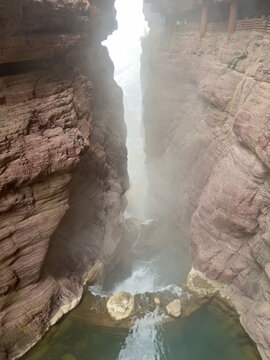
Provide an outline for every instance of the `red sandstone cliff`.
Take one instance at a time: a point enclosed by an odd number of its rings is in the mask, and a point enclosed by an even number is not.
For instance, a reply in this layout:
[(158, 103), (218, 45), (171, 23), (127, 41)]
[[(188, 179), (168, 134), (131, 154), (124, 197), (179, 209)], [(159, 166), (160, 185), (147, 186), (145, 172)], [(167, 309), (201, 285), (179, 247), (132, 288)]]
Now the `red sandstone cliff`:
[(115, 27), (114, 1), (60, 0), (0, 0), (0, 226), (0, 359), (10, 359), (24, 351), (52, 323), (77, 304), (81, 296), (83, 282), (94, 278), (103, 266), (109, 263), (122, 236), (125, 201), (123, 196), (128, 185), (125, 142), (126, 132), (123, 117), (122, 93), (113, 79), (113, 66), (106, 49), (99, 44)]
[(253, 31), (240, 31), (235, 33), (230, 42), (226, 45), (226, 32), (208, 32), (204, 39), (200, 41), (198, 32), (176, 32), (170, 41), (153, 29), (143, 45), (142, 68), (147, 165), (149, 177), (148, 212), (151, 217), (173, 222), (178, 227), (179, 241), (191, 241), (193, 267), (219, 283), (228, 284), (228, 294), (240, 313), (243, 326), (257, 344), (263, 359), (270, 359), (270, 235), (269, 228), (270, 206), (269, 162), (270, 146), (270, 59), (269, 54), (270, 34)]

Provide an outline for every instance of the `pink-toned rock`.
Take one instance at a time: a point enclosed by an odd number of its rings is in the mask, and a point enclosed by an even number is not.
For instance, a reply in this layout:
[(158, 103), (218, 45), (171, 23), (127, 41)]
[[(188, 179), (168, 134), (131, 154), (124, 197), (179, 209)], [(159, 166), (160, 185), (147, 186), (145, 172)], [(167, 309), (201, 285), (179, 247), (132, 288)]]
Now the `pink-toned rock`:
[[(235, 32), (230, 42), (226, 44), (226, 33), (209, 31), (203, 40), (199, 40), (199, 33), (178, 31), (174, 33), (169, 45), (163, 44), (154, 32), (143, 42), (142, 66), (144, 97), (144, 116), (147, 163), (149, 177), (148, 208), (149, 217), (163, 220), (173, 224), (178, 229), (180, 241), (191, 242), (191, 247), (193, 267), (211, 279), (227, 285), (234, 290), (230, 292), (231, 299), (241, 314), (241, 322), (248, 333), (255, 342), (264, 359), (270, 359), (269, 319), (270, 283), (268, 273), (270, 255), (269, 216), (270, 212), (269, 157), (270, 128), (269, 123), (270, 96), (269, 77), (269, 54), (270, 34), (244, 31)], [(238, 62), (233, 70), (228, 66), (232, 59), (247, 53), (246, 58)]]
[(0, 359), (11, 359), (23, 352), (40, 337), (45, 330), (65, 313), (77, 305), (82, 294), (82, 285), (86, 280), (93, 281), (101, 270), (108, 265), (112, 266), (122, 237), (124, 225), (124, 194), (128, 186), (127, 167), (127, 153), (125, 145), (126, 130), (123, 118), (122, 93), (113, 79), (113, 66), (106, 49), (99, 44), (115, 27), (114, 1), (101, 1), (96, 5), (86, 0), (79, 1), (73, 0), (54, 1), (32, 0), (25, 2), (15, 0), (7, 1), (0, 0), (0, 23), (1, 29), (0, 52), (0, 320)]

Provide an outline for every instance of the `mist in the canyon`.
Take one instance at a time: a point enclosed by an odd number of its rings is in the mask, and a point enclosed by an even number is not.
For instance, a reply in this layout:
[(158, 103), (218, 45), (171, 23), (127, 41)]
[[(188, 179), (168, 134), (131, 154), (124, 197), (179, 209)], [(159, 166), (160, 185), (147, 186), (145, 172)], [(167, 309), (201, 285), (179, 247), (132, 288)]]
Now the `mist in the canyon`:
[(122, 88), (123, 92), (125, 119), (127, 126), (128, 169), (130, 181), (130, 188), (127, 195), (128, 201), (128, 206), (126, 216), (144, 217), (144, 201), (147, 189), (147, 180), (145, 168), (144, 139), (144, 133), (141, 116), (142, 112), (142, 98), (140, 80), (140, 69), (141, 41), (142, 37), (146, 35), (149, 29), (143, 14), (143, 0), (137, 0), (129, 1), (125, 0), (116, 0), (115, 5), (117, 12), (118, 29), (103, 43), (108, 49), (115, 68), (115, 79), (118, 85)]
[[(148, 162), (146, 167), (145, 143), (143, 117), (141, 70), (142, 43), (150, 31), (149, 25), (154, 26), (157, 32), (162, 32), (164, 23), (163, 19), (158, 13), (149, 15), (150, 4), (141, 0), (116, 0), (115, 5), (117, 15), (118, 29), (103, 43), (108, 49), (115, 68), (114, 77), (116, 82), (122, 89), (123, 93), (125, 120), (127, 128), (128, 169), (130, 181), (130, 188), (127, 194), (128, 205), (125, 214), (126, 219), (133, 218), (142, 223), (140, 233), (137, 241), (137, 245), (132, 252), (128, 266), (117, 266), (114, 272), (107, 279), (105, 286), (109, 283), (109, 289), (113, 294), (122, 291), (127, 291), (133, 294), (140, 292), (154, 291), (160, 288), (184, 281), (190, 268), (188, 247), (181, 239), (178, 230), (173, 227), (171, 223), (155, 218), (149, 218), (147, 193), (148, 189), (147, 172), (152, 165)], [(161, 202), (160, 207), (164, 206)]]

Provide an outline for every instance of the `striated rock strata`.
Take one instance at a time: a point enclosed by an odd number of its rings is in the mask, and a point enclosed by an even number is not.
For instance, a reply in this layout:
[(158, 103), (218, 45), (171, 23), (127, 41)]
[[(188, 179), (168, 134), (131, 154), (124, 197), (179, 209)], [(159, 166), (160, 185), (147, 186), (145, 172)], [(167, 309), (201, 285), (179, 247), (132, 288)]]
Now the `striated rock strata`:
[(241, 315), (240, 319), (247, 332), (256, 343), (263, 359), (270, 359), (270, 279), (269, 275), (270, 249), (270, 233), (269, 229), (270, 205), (269, 159), (270, 149), (270, 58), (269, 53), (270, 35), (253, 31), (237, 31), (228, 44), (225, 32), (209, 32), (201, 41), (197, 32), (174, 32), (171, 39), (154, 29), (144, 41), (143, 48), (142, 68), (147, 165), (149, 178), (148, 209), (149, 216), (174, 223), (178, 228), (179, 240), (186, 242), (190, 239), (193, 267), (211, 279), (228, 286), (229, 296)]
[(126, 131), (123, 118), (122, 93), (113, 80), (113, 67), (106, 48), (100, 46), (101, 42), (115, 27), (115, 11), (112, 0), (90, 1), (78, 0), (0, 0), (0, 220), (0, 359), (11, 359), (21, 354), (38, 339), (47, 327), (76, 305), (82, 296), (82, 282), (94, 280), (104, 266), (112, 262), (115, 251), (121, 239), (124, 225), (123, 212), (125, 205), (124, 193), (128, 186), (125, 139)]

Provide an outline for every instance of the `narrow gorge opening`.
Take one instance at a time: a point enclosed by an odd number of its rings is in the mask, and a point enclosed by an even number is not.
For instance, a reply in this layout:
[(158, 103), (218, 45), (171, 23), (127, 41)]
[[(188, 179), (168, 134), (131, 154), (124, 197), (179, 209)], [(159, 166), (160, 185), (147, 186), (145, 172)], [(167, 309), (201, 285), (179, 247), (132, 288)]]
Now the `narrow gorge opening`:
[(140, 76), (141, 39), (148, 33), (148, 25), (145, 20), (142, 10), (142, 1), (138, 0), (129, 2), (122, 0), (117, 0), (115, 4), (117, 15), (118, 29), (113, 32), (103, 44), (108, 48), (110, 56), (114, 64), (114, 78), (123, 91), (124, 113), (127, 130), (128, 168), (130, 183), (130, 188), (127, 194), (128, 202), (126, 217), (131, 217), (144, 218), (144, 204), (147, 188), (147, 179), (145, 165), (144, 142), (144, 132), (142, 122), (142, 100)]

